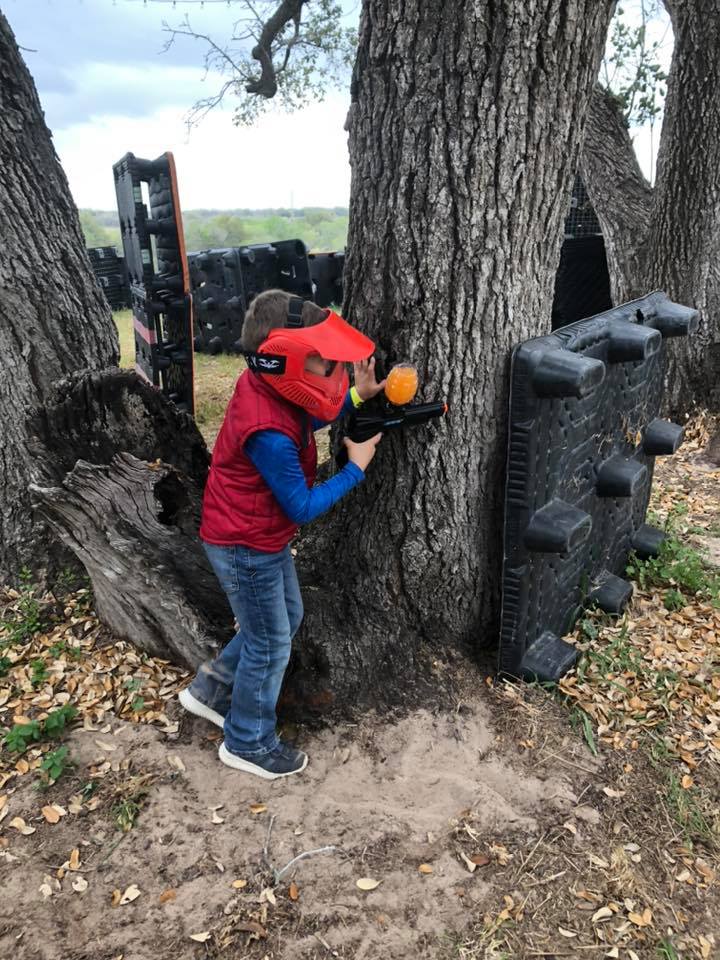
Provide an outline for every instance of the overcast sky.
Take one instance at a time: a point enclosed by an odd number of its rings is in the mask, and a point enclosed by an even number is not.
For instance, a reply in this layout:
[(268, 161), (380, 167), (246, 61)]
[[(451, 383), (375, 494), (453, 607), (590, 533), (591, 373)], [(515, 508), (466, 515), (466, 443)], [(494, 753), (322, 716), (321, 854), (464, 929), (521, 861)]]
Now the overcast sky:
[[(56, 147), (78, 207), (115, 209), (112, 164), (127, 152), (151, 159), (167, 150), (174, 152), (179, 175), (181, 203), (185, 209), (203, 208), (335, 206), (348, 204), (350, 176), (344, 123), (350, 96), (345, 92), (332, 93), (325, 102), (291, 114), (277, 111), (260, 119), (252, 128), (233, 126), (231, 105), (217, 109), (188, 134), (184, 116), (195, 101), (214, 92), (219, 84), (217, 76), (204, 77), (202, 44), (189, 38), (179, 38), (168, 52), (162, 52), (167, 37), (162, 20), (177, 24), (187, 11), (194, 29), (224, 41), (238, 16), (238, 6), (209, 1), (205, 5), (144, 2), (140, 0), (0, 0), (36, 83)], [(636, 133), (640, 162), (648, 176), (651, 151), (648, 131)], [(350, 22), (357, 16), (359, 0), (345, 0)]]
[(167, 150), (173, 151), (178, 169), (181, 202), (185, 209), (201, 208), (335, 206), (348, 204), (350, 176), (344, 123), (350, 95), (342, 92), (293, 115), (278, 111), (259, 120), (252, 128), (233, 126), (231, 106), (215, 111), (188, 134), (184, 117), (195, 101), (214, 92), (220, 83), (212, 76), (203, 82), (203, 45), (189, 38), (180, 38), (167, 53), (162, 52), (167, 36), (163, 31), (162, 20), (179, 24), (187, 10), (194, 29), (223, 41), (238, 16), (238, 7), (221, 3), (191, 4), (143, 4), (142, 0), (0, 0), (0, 6), (10, 22), (33, 77), (77, 206), (112, 210), (116, 205), (111, 165), (126, 152), (151, 159)]

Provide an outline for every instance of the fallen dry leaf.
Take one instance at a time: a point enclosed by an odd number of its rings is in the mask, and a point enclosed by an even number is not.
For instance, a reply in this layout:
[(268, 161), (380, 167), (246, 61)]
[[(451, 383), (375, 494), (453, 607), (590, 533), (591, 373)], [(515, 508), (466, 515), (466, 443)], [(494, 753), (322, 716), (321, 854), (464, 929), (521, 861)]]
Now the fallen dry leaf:
[(707, 939), (702, 935), (698, 935), (698, 941), (700, 948), (701, 953), (701, 957), (705, 960), (711, 956), (711, 952), (713, 944)]
[(381, 881), (367, 877), (357, 879), (356, 885), (360, 890), (367, 891), (371, 891), (375, 889), (380, 885)]
[(459, 853), (468, 870), (472, 873), (476, 870), (478, 865), (472, 859), (468, 858), (462, 850), (460, 850)]
[(14, 818), (9, 822), (9, 826), (13, 828), (23, 835), (26, 836), (33, 834), (36, 830), (36, 828), (29, 826), (24, 819), (18, 816)]
[(621, 798), (625, 795), (625, 791), (619, 791), (609, 787), (604, 787), (602, 791), (605, 795), (611, 798)]
[(299, 889), (295, 881), (292, 881), (289, 886), (289, 896), (292, 901), (297, 901), (299, 898)]
[(220, 817), (214, 810), (212, 813), (211, 822), (214, 824), (221, 824), (225, 822), (224, 818)]
[(134, 901), (142, 894), (140, 890), (136, 885), (132, 884), (126, 888), (120, 899), (119, 904), (121, 905), (125, 905)]
[(558, 931), (563, 937), (568, 938), (573, 938), (578, 936), (577, 932), (569, 930), (559, 926)]
[(170, 766), (180, 772), (186, 772), (186, 768), (182, 760), (179, 756), (175, 755), (169, 755), (167, 759)]
[(241, 932), (245, 932), (249, 933), (257, 939), (262, 939), (267, 937), (267, 932), (261, 924), (255, 921), (247, 920), (234, 925), (234, 929)]
[(432, 866), (426, 863), (419, 864), (418, 871), (422, 874), (432, 874), (433, 870)]
[(241, 889), (247, 886), (248, 881), (244, 879), (235, 879), (231, 884), (232, 887), (236, 889)]
[(83, 876), (78, 876), (72, 880), (72, 888), (77, 892), (84, 892), (88, 887), (88, 882)]
[(94, 742), (98, 747), (107, 752), (113, 752), (117, 750), (117, 745), (103, 742), (104, 741), (96, 740)]
[(681, 779), (681, 784), (682, 788), (686, 790), (691, 788), (694, 784), (694, 781), (691, 775), (685, 774)]
[(57, 805), (47, 805), (42, 808), (42, 813), (46, 821), (51, 824), (55, 824), (58, 823), (62, 816), (66, 815), (66, 811), (61, 807)]
[(652, 924), (652, 913), (649, 907), (644, 910), (642, 914), (633, 911), (628, 913), (628, 918), (630, 922), (639, 927), (644, 927)]
[(114, 908), (118, 906), (122, 898), (122, 892), (118, 889), (113, 889), (111, 896), (111, 906)]
[(592, 915), (591, 920), (594, 923), (613, 917), (613, 912), (608, 906), (604, 906), (599, 909)]
[(253, 803), (249, 808), (252, 815), (257, 815), (266, 811), (267, 809), (267, 805), (263, 803)]
[(203, 943), (210, 939), (212, 935), (210, 931), (204, 931), (199, 933), (193, 934), (190, 935), (190, 939), (198, 942)]
[(70, 857), (68, 863), (68, 868), (73, 871), (78, 870), (80, 866), (81, 862), (80, 857), (79, 848), (74, 848), (71, 852)]
[(159, 900), (160, 904), (164, 904), (168, 902), (174, 901), (176, 899), (177, 893), (175, 889), (169, 888), (160, 893)]
[(470, 857), (471, 862), (478, 866), (485, 866), (491, 863), (490, 857), (482, 853), (478, 853)]

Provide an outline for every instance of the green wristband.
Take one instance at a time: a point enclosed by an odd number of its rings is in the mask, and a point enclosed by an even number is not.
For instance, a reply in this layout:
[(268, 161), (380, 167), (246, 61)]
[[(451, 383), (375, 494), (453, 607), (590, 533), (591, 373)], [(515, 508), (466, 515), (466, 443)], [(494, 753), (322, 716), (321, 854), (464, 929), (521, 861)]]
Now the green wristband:
[(362, 405), (363, 401), (358, 392), (356, 387), (353, 385), (350, 389), (350, 396), (354, 407), (357, 408)]

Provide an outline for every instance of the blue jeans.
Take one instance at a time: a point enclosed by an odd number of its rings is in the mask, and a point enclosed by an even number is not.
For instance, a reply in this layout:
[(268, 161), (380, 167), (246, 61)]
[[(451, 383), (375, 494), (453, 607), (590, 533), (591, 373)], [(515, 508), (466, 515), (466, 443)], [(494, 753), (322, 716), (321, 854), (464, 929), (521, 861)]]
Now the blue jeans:
[(203, 543), (205, 551), (227, 597), (240, 629), (215, 660), (201, 666), (190, 688), (192, 695), (225, 717), (224, 732), (226, 748), (247, 758), (259, 757), (274, 749), (279, 743), (276, 731), (276, 705), (291, 649), (291, 641), (302, 621), (303, 605), (296, 573), (289, 547), (277, 553), (265, 553), (242, 546), (219, 546)]

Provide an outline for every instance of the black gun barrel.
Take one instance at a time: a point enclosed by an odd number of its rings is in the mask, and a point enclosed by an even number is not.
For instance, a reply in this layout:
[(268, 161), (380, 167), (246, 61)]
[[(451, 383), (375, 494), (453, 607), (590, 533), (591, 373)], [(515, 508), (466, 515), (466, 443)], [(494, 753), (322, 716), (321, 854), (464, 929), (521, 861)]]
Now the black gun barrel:
[(394, 430), (418, 425), (441, 416), (447, 411), (447, 405), (443, 401), (412, 405), (398, 408), (397, 412), (373, 414), (356, 413), (352, 416), (348, 426), (347, 435), (353, 442), (362, 442), (370, 438), (380, 431), (384, 433)]
[[(432, 402), (398, 407), (396, 411), (385, 411), (378, 413), (369, 413), (355, 412), (350, 417), (345, 434), (352, 442), (362, 442), (371, 438), (379, 432), (384, 433), (408, 427), (412, 427), (442, 416), (447, 412), (448, 407), (445, 402)], [(347, 461), (347, 449), (342, 445), (336, 456), (336, 463), (342, 467)]]

